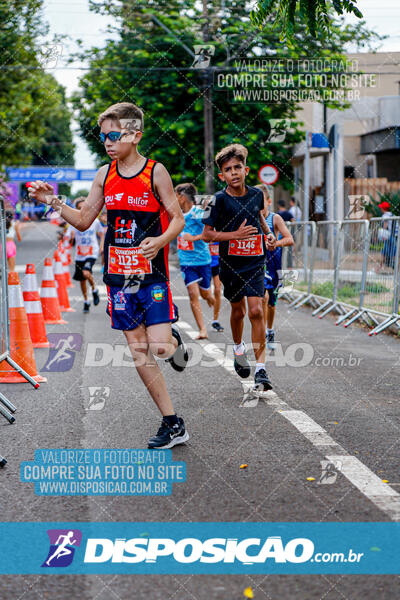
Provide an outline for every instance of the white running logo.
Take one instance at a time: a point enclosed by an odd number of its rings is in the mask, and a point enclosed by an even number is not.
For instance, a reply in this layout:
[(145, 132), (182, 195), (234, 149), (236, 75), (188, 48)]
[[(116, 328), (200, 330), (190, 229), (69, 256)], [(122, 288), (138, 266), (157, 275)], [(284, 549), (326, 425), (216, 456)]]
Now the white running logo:
[[(65, 546), (75, 544), (77, 540), (71, 539), (73, 536), (73, 531), (69, 531), (67, 535), (60, 535), (56, 542), (57, 548), (53, 554), (46, 562), (47, 565), (50, 566), (50, 562), (55, 558), (60, 558), (63, 556), (71, 554), (71, 550)], [(62, 540), (62, 542), (59, 541)]]

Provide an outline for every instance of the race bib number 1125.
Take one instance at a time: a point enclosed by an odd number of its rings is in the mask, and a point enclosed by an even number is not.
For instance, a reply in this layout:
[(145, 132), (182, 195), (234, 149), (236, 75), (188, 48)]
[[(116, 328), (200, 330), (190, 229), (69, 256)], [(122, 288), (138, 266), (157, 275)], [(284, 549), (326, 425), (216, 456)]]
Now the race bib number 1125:
[(151, 262), (143, 256), (142, 251), (140, 247), (126, 248), (121, 248), (113, 246), (109, 246), (108, 267), (108, 273), (111, 274), (130, 275), (139, 274), (147, 274), (152, 273), (152, 266)]

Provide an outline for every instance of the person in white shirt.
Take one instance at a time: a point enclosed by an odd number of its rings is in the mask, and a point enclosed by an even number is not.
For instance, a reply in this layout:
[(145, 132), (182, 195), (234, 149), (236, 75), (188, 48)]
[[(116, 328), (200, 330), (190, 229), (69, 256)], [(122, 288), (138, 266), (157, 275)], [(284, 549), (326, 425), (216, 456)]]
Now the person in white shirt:
[[(90, 308), (90, 301), (88, 300), (87, 285), (87, 280), (91, 286), (94, 305), (98, 305), (100, 301), (99, 293), (95, 283), (92, 271), (94, 265), (99, 255), (99, 242), (104, 234), (105, 230), (99, 219), (95, 219), (91, 226), (86, 231), (80, 231), (70, 225), (67, 230), (66, 236), (72, 242), (75, 238), (75, 271), (72, 279), (80, 282), (81, 289), (84, 300), (83, 312), (88, 313)], [(75, 202), (75, 208), (79, 209), (81, 204), (87, 199), (84, 197), (78, 197)]]
[(296, 205), (295, 199), (291, 196), (290, 202), (290, 206), (289, 211), (292, 215), (296, 222), (300, 222), (302, 219), (302, 212), (298, 205)]

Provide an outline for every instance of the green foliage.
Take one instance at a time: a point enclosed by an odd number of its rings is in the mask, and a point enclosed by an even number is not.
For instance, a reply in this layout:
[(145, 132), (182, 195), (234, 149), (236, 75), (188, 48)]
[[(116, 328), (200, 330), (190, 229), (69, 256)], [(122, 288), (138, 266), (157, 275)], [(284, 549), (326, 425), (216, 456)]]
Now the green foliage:
[[(361, 284), (357, 282), (342, 282), (338, 287), (337, 296), (338, 300), (352, 304), (353, 304), (355, 299), (358, 302), (361, 291)], [(327, 281), (322, 283), (317, 283), (312, 285), (312, 293), (318, 296), (328, 298), (332, 298), (333, 294), (333, 281)], [(389, 292), (389, 288), (378, 282), (371, 282), (366, 284), (365, 291), (368, 294), (381, 294)]]
[(1, 164), (6, 166), (13, 165), (42, 164), (54, 164), (68, 156), (67, 162), (71, 165), (73, 148), (70, 130), (70, 115), (67, 109), (63, 89), (52, 76), (45, 73), (41, 60), (43, 56), (43, 36), (47, 34), (47, 28), (43, 21), (41, 12), (43, 0), (10, 0), (0, 3), (0, 47), (2, 54), (2, 67), (0, 71), (0, 118), (2, 126), (0, 130), (0, 142)]
[(37, 165), (48, 165), (69, 166), (74, 164), (74, 152), (75, 146), (72, 141), (71, 120), (71, 114), (66, 102), (65, 93), (64, 88), (49, 74), (44, 73), (41, 75), (43, 88), (51, 99), (42, 115), (42, 126), (44, 129), (44, 135), (41, 141), (41, 146), (34, 153), (32, 164)]
[(72, 194), (71, 199), (75, 200), (75, 199), (79, 197), (84, 196), (86, 197), (88, 194), (88, 189), (86, 188), (82, 188), (77, 190)]
[(362, 203), (363, 208), (373, 217), (380, 217), (383, 213), (379, 206), (383, 202), (388, 202), (390, 206), (390, 212), (395, 216), (400, 216), (400, 190), (395, 192), (388, 192), (384, 193), (378, 192), (379, 197), (377, 200), (369, 193), (369, 200), (364, 199)]
[(329, 32), (331, 23), (330, 13), (334, 11), (341, 16), (345, 13), (351, 13), (355, 15), (359, 18), (362, 18), (362, 14), (357, 6), (357, 0), (258, 0), (256, 8), (251, 13), (251, 18), (254, 23), (261, 28), (265, 26), (271, 16), (275, 14), (275, 23), (281, 28), (281, 38), (292, 39), (294, 35), (298, 15), (302, 24), (306, 25), (309, 34), (316, 38), (319, 33), (325, 35)]
[[(145, 128), (140, 147), (142, 153), (162, 162), (172, 174), (174, 182), (193, 181), (200, 189), (204, 189), (203, 100), (205, 71), (191, 68), (193, 59), (181, 44), (191, 47), (202, 42), (205, 23), (210, 44), (216, 49), (211, 62), (213, 69), (214, 85), (212, 94), (215, 152), (229, 143), (240, 142), (248, 148), (250, 172), (248, 182), (252, 185), (257, 183), (257, 172), (260, 166), (271, 161), (280, 171), (280, 183), (289, 190), (292, 184), (291, 147), (303, 137), (295, 120), (296, 101), (271, 102), (256, 101), (252, 103), (233, 101), (228, 92), (218, 90), (215, 84), (220, 73), (236, 72), (238, 62), (264, 58), (286, 61), (304, 56), (343, 60), (343, 48), (348, 41), (361, 45), (372, 36), (365, 28), (339, 27), (332, 25), (330, 38), (323, 41), (310, 39), (304, 25), (292, 46), (283, 44), (276, 29), (270, 24), (260, 31), (250, 21), (246, 5), (238, 0), (227, 3), (222, 14), (220, 2), (208, 2), (209, 20), (202, 19), (201, 4), (188, 0), (170, 0), (163, 2), (152, 0), (126, 0), (118, 2), (107, 0), (94, 4), (96, 10), (112, 15), (117, 39), (110, 40), (103, 49), (93, 48), (83, 56), (89, 60), (90, 69), (80, 81), (81, 90), (72, 99), (78, 116), (82, 136), (96, 155), (99, 165), (109, 160), (98, 138), (97, 116), (109, 105), (123, 100), (137, 103), (145, 112)], [(268, 143), (269, 119), (292, 120), (284, 143)], [(168, 33), (150, 18), (154, 14), (174, 35)]]

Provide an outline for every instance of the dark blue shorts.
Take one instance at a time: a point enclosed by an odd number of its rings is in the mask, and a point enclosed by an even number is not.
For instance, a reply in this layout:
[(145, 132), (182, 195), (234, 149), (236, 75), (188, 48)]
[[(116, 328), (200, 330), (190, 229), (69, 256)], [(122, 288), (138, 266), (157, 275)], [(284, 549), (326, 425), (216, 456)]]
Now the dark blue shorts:
[(276, 306), (278, 297), (278, 290), (281, 285), (281, 283), (277, 272), (270, 272), (266, 270), (264, 280), (265, 290), (268, 291), (269, 298), (267, 303), (271, 306)]
[(147, 327), (155, 324), (172, 322), (174, 315), (174, 311), (171, 291), (168, 283), (161, 282), (146, 285), (142, 285), (136, 293), (130, 293), (132, 288), (123, 289), (119, 287), (113, 287), (107, 286), (108, 300), (106, 313), (111, 317), (111, 325), (113, 329), (126, 331), (135, 329), (142, 323)]
[(208, 265), (192, 266), (181, 266), (181, 270), (184, 281), (186, 286), (196, 282), (198, 283), (200, 288), (206, 290), (210, 289), (211, 283), (211, 267), (209, 263)]

